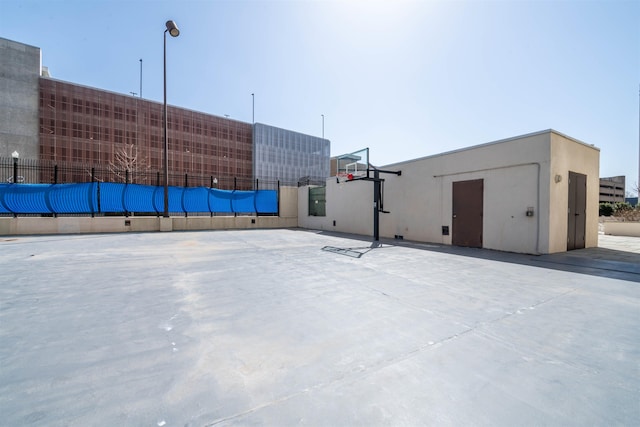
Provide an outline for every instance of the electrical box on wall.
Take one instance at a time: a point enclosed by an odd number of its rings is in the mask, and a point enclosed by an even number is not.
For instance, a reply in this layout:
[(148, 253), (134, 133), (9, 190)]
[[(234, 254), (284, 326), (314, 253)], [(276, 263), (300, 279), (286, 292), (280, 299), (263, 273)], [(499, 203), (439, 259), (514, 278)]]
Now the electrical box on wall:
[(449, 226), (442, 226), (442, 235), (446, 235), (445, 236), (449, 235)]
[(534, 208), (532, 207), (527, 207), (526, 216), (529, 217), (533, 217), (534, 215)]

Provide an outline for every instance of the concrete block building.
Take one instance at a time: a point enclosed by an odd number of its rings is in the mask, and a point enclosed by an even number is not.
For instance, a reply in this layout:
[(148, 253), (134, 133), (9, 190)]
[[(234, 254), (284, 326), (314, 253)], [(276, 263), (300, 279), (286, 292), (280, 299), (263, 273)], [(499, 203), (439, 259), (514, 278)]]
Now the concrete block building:
[[(599, 185), (599, 149), (552, 130), (547, 130), (441, 154), (383, 166), (384, 170), (401, 171), (401, 175), (385, 174), (383, 188), (384, 213), (379, 211), (379, 234), (385, 238), (400, 238), (416, 241), (484, 248), (521, 253), (540, 254), (597, 246)], [(325, 216), (309, 215), (309, 187), (299, 188), (299, 226), (306, 228), (372, 235), (375, 208), (372, 182), (365, 180), (339, 181), (333, 178), (326, 181), (326, 203)]]

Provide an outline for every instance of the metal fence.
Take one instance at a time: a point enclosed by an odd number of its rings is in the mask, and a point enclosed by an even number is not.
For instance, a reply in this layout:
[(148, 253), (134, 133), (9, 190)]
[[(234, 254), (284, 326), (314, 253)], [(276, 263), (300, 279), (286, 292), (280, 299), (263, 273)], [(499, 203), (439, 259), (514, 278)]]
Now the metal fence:
[[(44, 160), (24, 159), (16, 159), (0, 157), (0, 183), (20, 183), (43, 184), (57, 184), (99, 182), (126, 183), (159, 186), (164, 186), (164, 175), (163, 171), (148, 169), (127, 170), (126, 168), (103, 164), (88, 164), (69, 162), (57, 162)], [(189, 172), (181, 173), (169, 172), (168, 177), (168, 185), (190, 187), (204, 187), (228, 190), (244, 190), (277, 189), (279, 185), (296, 185), (297, 183), (282, 182), (278, 180), (255, 180), (245, 177), (201, 175)]]
[[(0, 185), (5, 207), (0, 206), (0, 216), (13, 215), (52, 215), (114, 214), (129, 215), (137, 212), (156, 214), (162, 211), (162, 188), (164, 184), (164, 173), (156, 170), (130, 170), (102, 164), (95, 165), (28, 159), (0, 158)], [(278, 199), (280, 185), (292, 185), (278, 181), (260, 180), (243, 177), (219, 176), (205, 176), (187, 173), (181, 174), (169, 173), (170, 213), (177, 214), (261, 214), (276, 214), (271, 207), (265, 210), (259, 208), (265, 197)], [(95, 184), (91, 186), (97, 193), (96, 205), (72, 212), (52, 208), (51, 197), (64, 187), (86, 183)], [(107, 183), (124, 185), (121, 190), (123, 203), (122, 208), (107, 210), (101, 209), (101, 200), (100, 187), (106, 188)], [(8, 200), (17, 195), (25, 200), (26, 194), (30, 194), (28, 201), (15, 203), (33, 203), (47, 207), (33, 210), (10, 208), (11, 204)], [(127, 205), (124, 195), (130, 194), (146, 195), (142, 202), (129, 201)], [(249, 209), (252, 205), (245, 202), (252, 197), (259, 202), (256, 209)], [(18, 186), (24, 184), (31, 189), (24, 188), (19, 191), (11, 190), (13, 182)], [(142, 211), (129, 209), (132, 205), (145, 206)], [(192, 207), (207, 205), (208, 209)], [(182, 201), (177, 203), (174, 198)]]

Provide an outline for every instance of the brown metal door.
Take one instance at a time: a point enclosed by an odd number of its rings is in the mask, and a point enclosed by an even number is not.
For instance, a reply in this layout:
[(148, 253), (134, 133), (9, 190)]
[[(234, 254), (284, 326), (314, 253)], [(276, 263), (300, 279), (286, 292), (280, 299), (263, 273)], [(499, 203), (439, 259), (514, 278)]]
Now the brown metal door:
[(453, 182), (453, 205), (452, 228), (452, 245), (472, 247), (482, 248), (483, 216), (483, 179), (475, 180)]
[(585, 247), (586, 221), (586, 175), (573, 172), (569, 172), (568, 216), (568, 227), (567, 250), (580, 249)]

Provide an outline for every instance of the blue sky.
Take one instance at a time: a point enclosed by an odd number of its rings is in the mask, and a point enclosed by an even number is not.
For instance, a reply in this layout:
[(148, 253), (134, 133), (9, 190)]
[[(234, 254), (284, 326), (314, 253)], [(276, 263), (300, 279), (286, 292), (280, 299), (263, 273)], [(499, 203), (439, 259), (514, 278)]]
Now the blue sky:
[(169, 104), (252, 122), (252, 93), (255, 94), (255, 121), (321, 137), (323, 113), (325, 137), (332, 141), (332, 156), (370, 146), (372, 164), (383, 165), (551, 128), (601, 148), (601, 176), (627, 175), (627, 191), (638, 181), (640, 100), (640, 1), (322, 1), (257, 1), (29, 0), (0, 0), (0, 36), (42, 48), (43, 63), (55, 78), (122, 93), (140, 92), (140, 59), (143, 59), (143, 97), (162, 102), (162, 66), (164, 21), (174, 19), (182, 32), (179, 37), (167, 40)]

